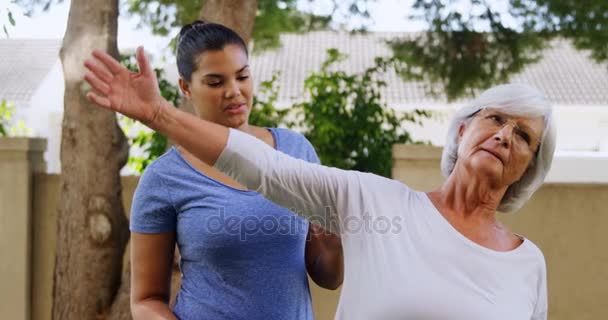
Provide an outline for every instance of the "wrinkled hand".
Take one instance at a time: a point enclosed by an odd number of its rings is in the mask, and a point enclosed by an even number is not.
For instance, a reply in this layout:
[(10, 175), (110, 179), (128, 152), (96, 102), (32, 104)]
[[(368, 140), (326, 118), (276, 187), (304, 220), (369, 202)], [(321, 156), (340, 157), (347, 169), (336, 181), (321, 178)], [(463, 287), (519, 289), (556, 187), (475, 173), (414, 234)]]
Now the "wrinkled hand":
[(149, 60), (145, 56), (143, 47), (138, 47), (136, 55), (140, 73), (132, 72), (122, 65), (107, 53), (97, 50), (92, 52), (93, 59), (87, 59), (84, 64), (88, 70), (83, 77), (97, 92), (87, 92), (87, 98), (100, 106), (120, 113), (126, 116), (140, 121), (151, 127), (160, 113), (164, 100), (160, 94), (158, 83), (155, 73), (150, 66)]

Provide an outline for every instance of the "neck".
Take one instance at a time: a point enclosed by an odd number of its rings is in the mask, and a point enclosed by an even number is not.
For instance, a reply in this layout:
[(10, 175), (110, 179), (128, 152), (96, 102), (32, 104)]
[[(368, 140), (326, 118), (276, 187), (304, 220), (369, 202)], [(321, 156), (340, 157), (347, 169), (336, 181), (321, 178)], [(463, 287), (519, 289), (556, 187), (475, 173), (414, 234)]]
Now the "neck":
[(490, 182), (486, 180), (471, 178), (471, 175), (462, 175), (456, 168), (454, 171), (442, 186), (436, 191), (429, 193), (440, 210), (444, 215), (467, 220), (476, 220), (490, 222), (495, 222), (495, 213), (508, 187), (494, 188)]
[(251, 135), (255, 135), (254, 132), (256, 131), (253, 129), (257, 128), (255, 126), (251, 125), (247, 122), (246, 122), (241, 125), (233, 128), (246, 133), (247, 133)]

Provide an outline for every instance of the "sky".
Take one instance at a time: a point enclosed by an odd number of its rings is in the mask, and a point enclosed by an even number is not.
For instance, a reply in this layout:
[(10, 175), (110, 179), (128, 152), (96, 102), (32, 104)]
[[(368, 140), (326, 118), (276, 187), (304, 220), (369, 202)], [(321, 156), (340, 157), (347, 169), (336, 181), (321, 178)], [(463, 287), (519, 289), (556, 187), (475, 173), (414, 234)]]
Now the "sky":
[[(31, 18), (23, 15), (23, 9), (16, 5), (9, 3), (8, 7), (13, 13), (16, 23), (14, 27), (6, 23), (10, 38), (61, 39), (64, 35), (67, 23), (70, 0), (65, 0), (60, 4), (55, 4), (46, 12), (37, 12)], [(370, 31), (417, 31), (423, 29), (423, 24), (406, 20), (407, 12), (414, 0), (378, 0), (368, 5), (374, 24), (368, 27)], [(131, 49), (143, 44), (148, 52), (157, 57), (167, 55), (167, 48), (170, 38), (151, 35), (149, 28), (137, 28), (139, 18), (125, 15), (119, 16), (118, 45), (119, 49)], [(310, 7), (307, 0), (300, 0), (300, 7), (320, 13), (324, 12), (323, 6)], [(0, 22), (5, 22), (7, 4), (1, 4), (0, 9)], [(6, 37), (3, 33), (0, 37)], [(175, 29), (174, 33), (179, 32)]]

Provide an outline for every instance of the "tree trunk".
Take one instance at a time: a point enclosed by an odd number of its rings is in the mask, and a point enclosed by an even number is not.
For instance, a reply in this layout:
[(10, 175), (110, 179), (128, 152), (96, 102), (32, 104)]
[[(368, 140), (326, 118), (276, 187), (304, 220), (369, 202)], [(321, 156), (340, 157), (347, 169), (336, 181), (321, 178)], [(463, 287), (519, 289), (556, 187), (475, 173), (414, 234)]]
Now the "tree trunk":
[(84, 70), (83, 63), (93, 49), (102, 49), (117, 57), (117, 32), (118, 0), (71, 0), (67, 29), (60, 54), (65, 80), (65, 105), (62, 129), (61, 158), (61, 199), (59, 208), (56, 265), (54, 280), (53, 319), (104, 319), (108, 313), (121, 283), (122, 259), (128, 237), (128, 225), (122, 204), (119, 171), (126, 162), (128, 151), (126, 140), (117, 123), (114, 113), (91, 105), (85, 96), (88, 89), (83, 80)]
[(132, 319), (131, 315), (130, 304), (130, 257), (129, 248), (128, 244), (123, 257), (123, 269), (120, 288), (116, 295), (107, 317), (108, 320), (128, 320)]
[(236, 31), (243, 39), (247, 44), (251, 40), (251, 36), (255, 20), (258, 7), (258, 0), (203, 0), (203, 3), (199, 17), (206, 22), (220, 23)]
[[(66, 83), (61, 153), (62, 166), (61, 187), (62, 192), (59, 212), (56, 266), (54, 284), (53, 319), (130, 319), (129, 304), (129, 278), (128, 253), (124, 251), (128, 238), (128, 225), (122, 205), (119, 171), (126, 162), (128, 151), (126, 140), (116, 121), (114, 113), (92, 106), (85, 96), (86, 92), (82, 78), (84, 71), (82, 64), (93, 49), (105, 50), (117, 58), (118, 52), (116, 43), (118, 10), (118, 0), (72, 0), (67, 29), (60, 54)], [(205, 0), (200, 15), (204, 21), (221, 23), (235, 30), (246, 42), (250, 41), (257, 10), (257, 0)], [(180, 280), (177, 269), (173, 280)], [(172, 286), (177, 289), (179, 284), (175, 281)], [(127, 265), (123, 266), (123, 254)]]

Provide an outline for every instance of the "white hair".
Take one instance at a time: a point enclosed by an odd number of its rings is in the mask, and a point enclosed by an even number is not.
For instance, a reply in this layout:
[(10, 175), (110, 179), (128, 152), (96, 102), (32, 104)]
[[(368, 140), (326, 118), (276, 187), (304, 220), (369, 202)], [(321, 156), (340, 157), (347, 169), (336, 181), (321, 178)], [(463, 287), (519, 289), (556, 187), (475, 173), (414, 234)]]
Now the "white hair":
[(504, 84), (488, 89), (466, 106), (458, 110), (453, 117), (449, 127), (446, 144), (443, 150), (441, 165), (442, 172), (446, 178), (452, 173), (457, 159), (459, 128), (464, 124), (471, 120), (472, 116), (482, 109), (486, 108), (499, 111), (510, 115), (528, 117), (537, 117), (542, 116), (544, 120), (544, 128), (538, 151), (526, 171), (518, 181), (509, 186), (497, 210), (503, 212), (511, 212), (520, 209), (524, 204), (542, 184), (551, 166), (555, 148), (556, 133), (554, 119), (551, 105), (544, 95), (534, 88), (520, 84)]

